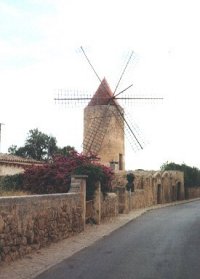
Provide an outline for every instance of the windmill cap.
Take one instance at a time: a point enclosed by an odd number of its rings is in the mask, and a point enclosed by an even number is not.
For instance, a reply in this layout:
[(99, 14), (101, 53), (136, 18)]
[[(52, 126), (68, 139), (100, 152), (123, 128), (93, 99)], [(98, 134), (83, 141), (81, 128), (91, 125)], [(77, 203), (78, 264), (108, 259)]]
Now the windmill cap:
[(105, 105), (109, 105), (107, 104), (114, 105), (118, 105), (117, 100), (113, 98), (114, 96), (113, 92), (112, 92), (108, 83), (106, 79), (104, 78), (101, 82), (97, 90), (93, 96), (88, 104), (88, 106)]

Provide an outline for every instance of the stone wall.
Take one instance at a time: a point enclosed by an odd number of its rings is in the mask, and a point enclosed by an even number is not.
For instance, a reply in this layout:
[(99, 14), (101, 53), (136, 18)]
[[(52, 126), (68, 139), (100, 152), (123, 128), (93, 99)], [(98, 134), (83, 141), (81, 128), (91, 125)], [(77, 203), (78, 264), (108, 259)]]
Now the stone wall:
[(157, 203), (165, 203), (172, 202), (178, 200), (182, 200), (185, 198), (184, 181), (184, 176), (183, 172), (179, 171), (166, 171), (162, 172), (157, 172), (153, 175), (152, 180), (155, 194), (155, 198)]
[(119, 213), (127, 213), (133, 209), (148, 207), (157, 204), (170, 202), (178, 200), (182, 200), (185, 198), (184, 185), (184, 179), (183, 172), (177, 171), (167, 171), (163, 172), (159, 171), (132, 171), (135, 177), (134, 182), (134, 187), (135, 191), (131, 193), (126, 193), (125, 188), (127, 181), (126, 176), (128, 172), (124, 172), (116, 173), (115, 178), (113, 182), (113, 187), (118, 194), (119, 204)]
[[(66, 238), (74, 234), (84, 230), (86, 219), (86, 176), (74, 176), (72, 179), (70, 193), (65, 194), (43, 195), (16, 197), (4, 197), (0, 198), (0, 261), (11, 261), (23, 256), (31, 251), (47, 245), (52, 242)], [(102, 196), (100, 182), (96, 186), (96, 190), (93, 201), (91, 201), (91, 218), (96, 224), (100, 224), (102, 220), (113, 218), (120, 213), (127, 213), (131, 210), (147, 207), (160, 203), (164, 203), (184, 199), (184, 180), (183, 173), (174, 171), (162, 172), (140, 172), (134, 172), (135, 178), (134, 184), (135, 188), (134, 192), (127, 191), (125, 187), (127, 182), (125, 173), (116, 174), (114, 193), (109, 193), (104, 197)], [(200, 189), (190, 189), (190, 198), (200, 194)]]
[(137, 189), (139, 190), (135, 190), (135, 192), (131, 193), (131, 209), (136, 209), (143, 208), (149, 206), (153, 205), (151, 203), (150, 205), (147, 201), (147, 195), (144, 194), (146, 194), (144, 189), (139, 189), (141, 190)]
[(189, 187), (191, 188), (186, 188), (186, 197), (187, 199), (191, 199), (200, 197), (200, 187)]
[(4, 261), (8, 262), (24, 256), (25, 254), (29, 253), (33, 250), (38, 249), (48, 244), (68, 237), (83, 230), (84, 229), (85, 221), (83, 218), (83, 201), (80, 193), (69, 193), (69, 194), (37, 195), (33, 196), (13, 197), (6, 197), (0, 198), (0, 261)]
[(114, 193), (109, 193), (105, 195), (106, 196), (101, 195), (101, 220), (108, 219), (115, 217), (119, 214), (118, 203), (118, 198), (116, 194)]
[(97, 224), (100, 224), (102, 220), (111, 219), (115, 217), (119, 214), (118, 197), (115, 193), (108, 193), (104, 196), (101, 191), (101, 186), (99, 182), (96, 185), (96, 191), (95, 191), (93, 200), (86, 202), (87, 206), (86, 213), (86, 222), (93, 222)]

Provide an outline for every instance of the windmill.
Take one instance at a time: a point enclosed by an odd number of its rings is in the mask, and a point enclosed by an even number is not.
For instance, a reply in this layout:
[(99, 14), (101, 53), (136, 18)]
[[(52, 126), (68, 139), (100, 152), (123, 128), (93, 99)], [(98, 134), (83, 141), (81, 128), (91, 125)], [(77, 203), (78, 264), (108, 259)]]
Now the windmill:
[(63, 96), (58, 96), (55, 101), (67, 103), (81, 101), (87, 101), (88, 103), (84, 110), (84, 128), (83, 151), (84, 154), (96, 154), (100, 159), (101, 163), (111, 166), (116, 170), (124, 170), (125, 168), (124, 158), (125, 152), (125, 136), (126, 136), (133, 149), (136, 150), (143, 149), (143, 141), (137, 130), (128, 119), (123, 107), (119, 103), (120, 100), (148, 100), (163, 99), (159, 98), (123, 97), (119, 96), (133, 86), (131, 85), (118, 93), (117, 90), (130, 61), (134, 53), (132, 52), (122, 72), (114, 91), (112, 91), (106, 79), (101, 80), (91, 63), (82, 46), (81, 49), (83, 53), (93, 71), (100, 82), (100, 85), (92, 97), (80, 97), (82, 96), (75, 97), (68, 94)]

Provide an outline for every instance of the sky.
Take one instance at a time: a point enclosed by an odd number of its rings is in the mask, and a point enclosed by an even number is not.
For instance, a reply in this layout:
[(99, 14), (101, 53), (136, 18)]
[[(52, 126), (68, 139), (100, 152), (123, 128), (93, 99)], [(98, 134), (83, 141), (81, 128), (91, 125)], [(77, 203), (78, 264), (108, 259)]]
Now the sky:
[(199, 25), (200, 27), (199, 5), (197, 0), (167, 0), (122, 0), (115, 1), (77, 0), (17, 0), (0, 0), (0, 123), (4, 123), (1, 135), (1, 152), (6, 153), (11, 145), (23, 146), (29, 130), (37, 128), (44, 133), (56, 137), (58, 146), (72, 145), (81, 153), (83, 137), (83, 113), (84, 105), (79, 103), (72, 106), (55, 104), (54, 99), (59, 89), (80, 96), (87, 94), (91, 96), (96, 90), (99, 85), (99, 81), (94, 74), (80, 49), (82, 45), (100, 78), (106, 77), (111, 89), (114, 89), (131, 52), (134, 51), (134, 55), (119, 86), (119, 91), (133, 83), (133, 87), (126, 92), (130, 96), (163, 97), (163, 101), (156, 101), (152, 102), (144, 101), (123, 105), (124, 109), (141, 132), (146, 143), (143, 150), (134, 152), (126, 142), (126, 153), (125, 157), (126, 169), (159, 169), (164, 162), (171, 162), (182, 163), (200, 168), (199, 100), (200, 84), (199, 80), (200, 54)]

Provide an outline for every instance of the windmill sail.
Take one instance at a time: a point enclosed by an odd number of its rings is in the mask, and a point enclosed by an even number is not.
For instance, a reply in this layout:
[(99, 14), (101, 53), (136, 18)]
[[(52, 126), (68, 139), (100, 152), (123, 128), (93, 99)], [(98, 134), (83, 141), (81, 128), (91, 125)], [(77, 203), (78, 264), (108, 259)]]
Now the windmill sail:
[(101, 113), (97, 116), (89, 118), (91, 119), (91, 123), (89, 126), (87, 131), (85, 131), (86, 135), (84, 136), (83, 147), (83, 152), (86, 154), (92, 153), (93, 154), (98, 154), (102, 144), (103, 140), (108, 129), (109, 124), (111, 119), (111, 115), (109, 111), (110, 106), (108, 105), (105, 107), (103, 107), (102, 113)]
[(119, 125), (124, 132), (125, 135), (131, 147), (134, 151), (137, 151), (144, 148), (145, 142), (141, 133), (136, 125), (133, 124), (133, 121), (130, 120), (128, 116), (128, 114), (123, 111), (123, 114), (117, 110), (112, 111), (118, 121)]

